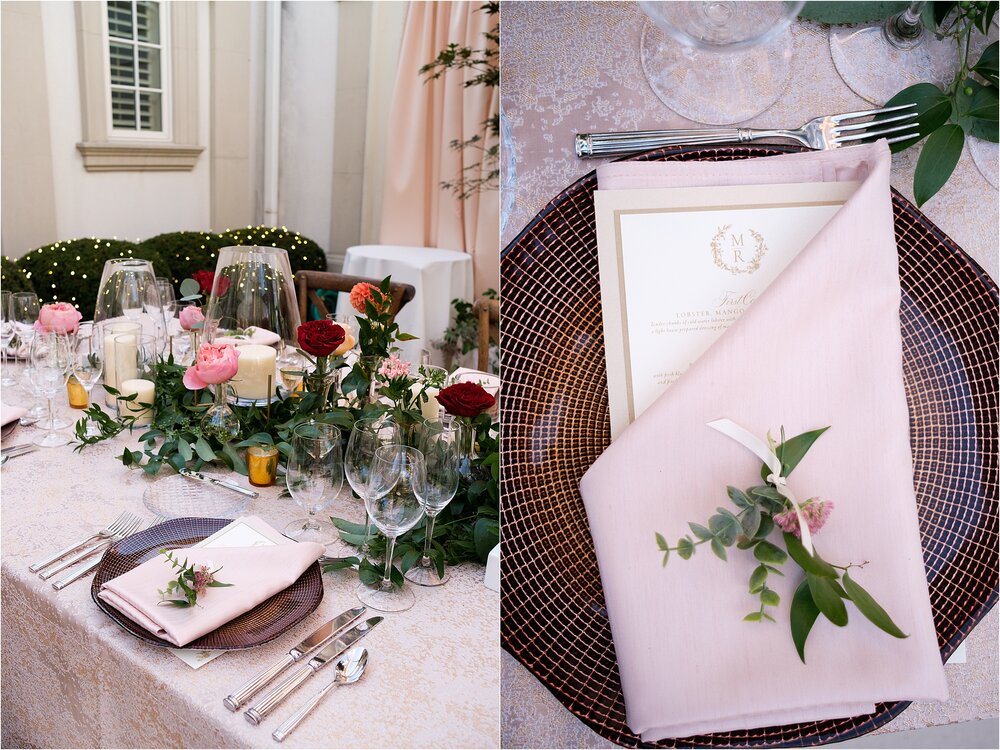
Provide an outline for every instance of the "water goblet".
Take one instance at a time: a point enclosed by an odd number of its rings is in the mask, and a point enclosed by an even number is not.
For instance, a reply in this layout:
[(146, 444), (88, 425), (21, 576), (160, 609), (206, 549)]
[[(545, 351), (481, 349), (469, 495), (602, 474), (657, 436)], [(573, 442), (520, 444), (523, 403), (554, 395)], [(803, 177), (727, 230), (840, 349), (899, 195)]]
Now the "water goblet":
[(309, 513), (308, 517), (296, 520), (286, 525), (283, 534), (298, 541), (311, 541), (326, 545), (333, 541), (336, 535), (333, 524), (317, 519), (315, 514), (330, 505), (343, 486), (344, 472), (341, 437), (340, 430), (331, 425), (310, 420), (296, 427), (291, 437), (291, 451), (287, 462), (286, 480), (289, 491), (296, 503)]
[(365, 502), (370, 518), (387, 539), (385, 566), (382, 580), (376, 585), (360, 584), (356, 591), (359, 601), (376, 610), (386, 612), (398, 612), (411, 608), (415, 600), (413, 592), (404, 585), (395, 589), (391, 579), (393, 554), (397, 537), (411, 530), (424, 515), (420, 498), (426, 493), (426, 478), (423, 454), (415, 448), (391, 445), (379, 448), (376, 452), (370, 474)]
[[(402, 444), (400, 426), (386, 414), (375, 418), (359, 419), (355, 421), (348, 443), (345, 459), (345, 474), (351, 489), (365, 501), (370, 476), (377, 450), (384, 446), (398, 446)], [(363, 544), (358, 551), (363, 558), (369, 554), (370, 522), (366, 506), (363, 521), (365, 528)], [(357, 552), (351, 547), (345, 553), (353, 555)]]
[(47, 398), (47, 402), (50, 427), (47, 433), (35, 439), (33, 444), (43, 447), (58, 447), (70, 442), (69, 437), (56, 431), (54, 418), (53, 399), (65, 387), (71, 364), (69, 337), (63, 334), (47, 333), (37, 333), (32, 342), (29, 353), (29, 360), (34, 373), (34, 380), (40, 392)]

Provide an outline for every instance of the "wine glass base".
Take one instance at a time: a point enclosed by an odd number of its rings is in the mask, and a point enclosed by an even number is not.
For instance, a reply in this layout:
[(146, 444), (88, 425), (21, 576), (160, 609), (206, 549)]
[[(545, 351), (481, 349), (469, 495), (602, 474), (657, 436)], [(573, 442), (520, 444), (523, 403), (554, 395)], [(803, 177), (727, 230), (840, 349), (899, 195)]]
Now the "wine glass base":
[(70, 438), (63, 434), (56, 432), (50, 432), (38, 437), (32, 441), (34, 445), (47, 448), (54, 447), (58, 447), (66, 445), (70, 442)]
[(359, 601), (374, 610), (384, 612), (398, 612), (410, 609), (415, 602), (415, 596), (409, 588), (395, 588), (389, 591), (385, 591), (362, 583), (356, 588), (356, 594)]
[(408, 570), (405, 575), (406, 579), (417, 585), (429, 587), (444, 585), (450, 578), (450, 571), (446, 568), (443, 576), (439, 576), (436, 566), (432, 564), (427, 567), (420, 566), (419, 563)]
[(902, 89), (923, 82), (931, 82), (943, 87), (953, 79), (958, 66), (957, 46), (951, 39), (937, 40), (933, 33), (924, 30), (916, 45), (906, 48), (898, 48), (887, 42), (881, 24), (859, 28), (832, 28), (829, 40), (831, 55), (839, 75), (854, 92), (871, 103), (882, 105)]
[(329, 522), (316, 519), (301, 518), (289, 523), (283, 530), (284, 535), (298, 542), (315, 542), (324, 546), (328, 545), (338, 537), (335, 527)]
[(667, 36), (655, 23), (647, 19), (643, 28), (640, 51), (642, 68), (653, 91), (664, 104), (679, 115), (702, 124), (725, 125), (744, 122), (768, 109), (781, 97), (789, 83), (793, 48), (791, 34), (787, 31), (760, 45), (741, 50), (700, 51), (689, 48)]
[(973, 161), (984, 178), (996, 189), (998, 188), (998, 172), (1000, 172), (1000, 144), (973, 137), (969, 137), (966, 141)]

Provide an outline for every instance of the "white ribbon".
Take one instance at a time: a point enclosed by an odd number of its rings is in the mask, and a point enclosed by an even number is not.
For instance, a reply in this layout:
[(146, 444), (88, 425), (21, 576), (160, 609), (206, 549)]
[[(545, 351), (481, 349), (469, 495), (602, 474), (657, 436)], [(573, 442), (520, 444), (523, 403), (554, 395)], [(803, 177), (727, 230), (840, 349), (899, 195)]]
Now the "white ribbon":
[(766, 481), (773, 484), (778, 493), (790, 502), (797, 516), (801, 535), (801, 542), (810, 555), (814, 554), (808, 525), (802, 513), (800, 506), (782, 474), (782, 464), (779, 458), (769, 445), (739, 425), (728, 419), (720, 419), (707, 423), (707, 426), (729, 437), (747, 448), (762, 460), (767, 466), (771, 473), (766, 477)]

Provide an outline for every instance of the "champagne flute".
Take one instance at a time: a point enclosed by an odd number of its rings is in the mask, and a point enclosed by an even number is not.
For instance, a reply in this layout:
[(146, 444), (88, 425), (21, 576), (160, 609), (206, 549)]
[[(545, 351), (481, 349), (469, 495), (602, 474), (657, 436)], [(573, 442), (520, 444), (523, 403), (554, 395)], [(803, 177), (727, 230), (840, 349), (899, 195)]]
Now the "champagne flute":
[(405, 574), (406, 579), (418, 585), (427, 586), (439, 586), (447, 582), (449, 575), (448, 571), (441, 572), (431, 559), (432, 542), (435, 519), (454, 497), (459, 485), (458, 464), (462, 449), (462, 427), (458, 422), (452, 421), (446, 424), (438, 422), (427, 423), (421, 433), (418, 445), (425, 458), (426, 488), (420, 499), (427, 518), (423, 554), (419, 561)]
[(8, 347), (14, 335), (14, 320), (13, 294), (8, 291), (1, 291), (0, 296), (0, 343), (2, 343), (2, 375), (0, 375), (0, 385), (8, 387), (16, 384), (16, 380), (11, 373), (8, 364)]
[(359, 584), (356, 593), (362, 603), (378, 611), (391, 612), (403, 611), (413, 606), (415, 598), (411, 590), (404, 585), (395, 590), (391, 578), (393, 554), (397, 537), (411, 530), (424, 515), (420, 498), (426, 492), (426, 478), (423, 454), (414, 448), (391, 445), (381, 447), (376, 451), (370, 474), (365, 503), (371, 519), (387, 539), (385, 566), (382, 581), (375, 585)]
[(47, 399), (50, 428), (48, 432), (34, 440), (34, 444), (43, 447), (56, 447), (64, 445), (70, 441), (69, 437), (56, 431), (54, 421), (53, 399), (65, 385), (71, 366), (69, 337), (63, 334), (49, 333), (36, 333), (30, 348), (29, 359), (35, 375), (35, 382), (38, 388)]
[(286, 526), (283, 534), (298, 541), (311, 541), (326, 545), (334, 540), (336, 533), (331, 523), (317, 519), (315, 514), (328, 506), (339, 493), (343, 485), (344, 471), (340, 430), (331, 425), (310, 420), (296, 427), (292, 435), (286, 474), (287, 487), (298, 505), (308, 512), (308, 517), (295, 520)]
[[(345, 473), (350, 486), (354, 492), (362, 498), (363, 504), (366, 500), (367, 489), (377, 450), (384, 446), (398, 446), (402, 443), (400, 426), (386, 414), (375, 418), (359, 419), (355, 421), (348, 443), (345, 459)], [(359, 551), (362, 558), (369, 554), (370, 522), (366, 507), (363, 522), (365, 526), (364, 541)], [(352, 547), (348, 552), (355, 555)]]

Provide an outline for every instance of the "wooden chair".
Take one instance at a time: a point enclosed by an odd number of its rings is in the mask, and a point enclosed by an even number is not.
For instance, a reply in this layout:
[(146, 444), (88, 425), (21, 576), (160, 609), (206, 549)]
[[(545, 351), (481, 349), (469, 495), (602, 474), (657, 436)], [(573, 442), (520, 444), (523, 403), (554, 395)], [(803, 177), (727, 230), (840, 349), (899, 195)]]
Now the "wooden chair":
[[(303, 270), (295, 274), (296, 291), (300, 310), (300, 317), (303, 322), (307, 321), (309, 301), (317, 308), (321, 318), (325, 318), (330, 313), (316, 290), (326, 290), (349, 294), (354, 285), (360, 282), (367, 282), (378, 286), (379, 280), (328, 272)], [(397, 315), (401, 308), (414, 298), (416, 291), (412, 285), (392, 282), (390, 286), (391, 303), (390, 311), (393, 318)]]
[(474, 312), (478, 313), (479, 321), (478, 369), (483, 372), (488, 372), (489, 362), (489, 350), (491, 340), (499, 345), (500, 335), (499, 329), (500, 309), (500, 300), (483, 297), (474, 304)]

